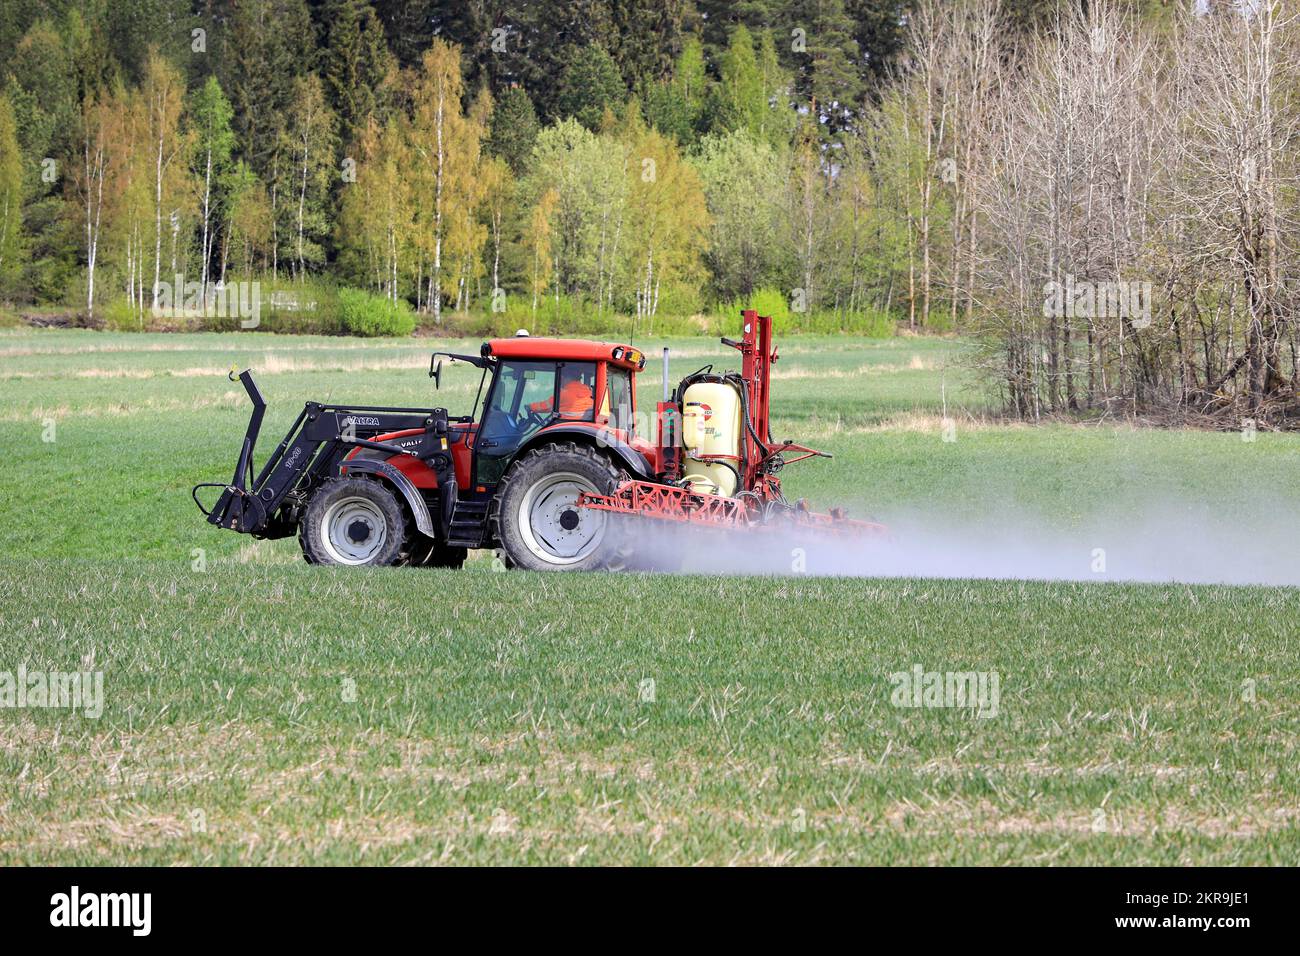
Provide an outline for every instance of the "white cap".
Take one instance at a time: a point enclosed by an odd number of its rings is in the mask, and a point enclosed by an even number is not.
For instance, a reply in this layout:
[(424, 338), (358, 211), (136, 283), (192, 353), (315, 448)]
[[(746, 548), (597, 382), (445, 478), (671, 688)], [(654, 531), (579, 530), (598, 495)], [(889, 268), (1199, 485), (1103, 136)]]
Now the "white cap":
[(529, 333), (527, 329), (519, 328), (515, 334), (516, 337), (528, 337)]

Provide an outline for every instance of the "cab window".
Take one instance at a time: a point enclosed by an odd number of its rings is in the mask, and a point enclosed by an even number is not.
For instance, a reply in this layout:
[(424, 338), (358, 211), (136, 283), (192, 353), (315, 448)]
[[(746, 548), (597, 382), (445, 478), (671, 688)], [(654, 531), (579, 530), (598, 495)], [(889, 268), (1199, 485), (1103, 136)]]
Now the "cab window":
[(608, 415), (611, 427), (619, 429), (631, 429), (633, 421), (633, 403), (631, 389), (631, 373), (626, 369), (618, 368), (612, 365), (607, 365), (606, 370), (607, 396), (607, 405), (602, 407), (602, 413)]
[(498, 370), (490, 401), (484, 415), (480, 433), (482, 438), (498, 444), (515, 442), (529, 431), (530, 406), (537, 402), (553, 398), (555, 390), (556, 368), (554, 363), (536, 362), (503, 362)]
[(560, 420), (591, 420), (595, 377), (595, 363), (566, 363), (523, 361), (505, 361), (499, 367), (480, 431), (481, 447), (515, 448), (544, 425)]
[(560, 368), (559, 399), (559, 417), (569, 421), (578, 420), (592, 421), (594, 417), (596, 367), (594, 363), (564, 363)]

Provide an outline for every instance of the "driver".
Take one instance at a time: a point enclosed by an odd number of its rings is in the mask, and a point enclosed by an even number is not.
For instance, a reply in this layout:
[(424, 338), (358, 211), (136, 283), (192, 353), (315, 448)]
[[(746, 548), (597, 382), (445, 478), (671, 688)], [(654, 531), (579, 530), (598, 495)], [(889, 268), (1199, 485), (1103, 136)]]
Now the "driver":
[[(571, 379), (560, 388), (560, 416), (567, 418), (587, 418), (594, 410), (594, 388), (577, 379)], [(549, 397), (530, 404), (529, 409), (536, 413), (548, 413), (552, 410), (553, 399)]]

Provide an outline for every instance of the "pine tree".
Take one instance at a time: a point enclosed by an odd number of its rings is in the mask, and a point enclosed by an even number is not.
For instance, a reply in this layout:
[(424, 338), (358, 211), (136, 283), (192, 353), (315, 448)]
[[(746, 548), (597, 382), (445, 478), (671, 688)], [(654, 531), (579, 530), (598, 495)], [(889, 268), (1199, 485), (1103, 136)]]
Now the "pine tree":
[(156, 53), (178, 63), (189, 54), (192, 27), (198, 23), (189, 0), (112, 0), (111, 14), (103, 17), (107, 47), (129, 82), (143, 82), (147, 74), (151, 56)]
[(844, 10), (844, 0), (819, 0), (814, 6), (812, 19), (807, 34), (807, 55), (803, 59), (799, 88), (804, 100), (822, 121), (818, 126), (826, 137), (834, 137), (852, 128), (863, 87), (859, 66), (860, 52), (854, 36), (854, 22)]
[[(914, 0), (846, 0), (846, 9), (854, 24), (853, 33), (859, 52), (859, 72), (868, 95), (874, 96), (878, 88), (887, 81), (889, 72), (905, 42), (905, 26)], [(1032, 0), (1033, 3), (1048, 3), (1055, 8), (1056, 0)]]
[(531, 100), (528, 95), (521, 87), (513, 86), (502, 92), (492, 117), (487, 147), (489, 153), (504, 160), (516, 176), (522, 175), (529, 166), (539, 130), (538, 119)]
[(627, 96), (627, 89), (613, 60), (602, 47), (594, 46), (570, 49), (569, 60), (562, 76), (557, 104), (559, 115), (573, 118), (592, 131), (599, 129), (605, 110), (610, 109), (619, 113)]
[(371, 116), (380, 113), (385, 95), (384, 85), (394, 65), (382, 28), (374, 11), (366, 0), (331, 0), (326, 15), (328, 38), (322, 57), (322, 74), (332, 107), (339, 120), (339, 134), (342, 144), (349, 145), (355, 141)]
[(295, 92), (294, 80), (308, 72), (315, 53), (315, 36), (304, 0), (242, 0), (232, 7), (229, 24), (222, 34), (219, 78), (233, 106), (238, 151), (265, 183), (273, 183), (276, 167), (288, 162), (276, 154), (284, 142), (283, 126)]
[[(36, 21), (19, 39), (12, 57), (0, 56), (0, 88), (6, 92), (14, 112), (17, 138), (22, 152), (24, 240), (19, 282), (24, 294), (47, 300), (62, 299), (69, 285), (75, 282), (83, 253), (78, 232), (67, 228), (66, 187), (79, 162), (82, 100), (75, 65), (84, 59), (78, 52), (82, 30), (79, 16), (73, 10), (62, 29), (45, 20)], [(49, 158), (55, 160), (55, 177), (44, 176)]]
[(445, 5), (438, 0), (374, 0), (374, 10), (386, 37), (388, 50), (395, 56), (399, 69), (417, 68), (427, 47), (432, 24), (439, 8)]
[[(551, 123), (567, 114), (558, 105), (564, 86), (564, 75), (576, 51), (598, 46), (606, 52), (616, 48), (619, 38), (610, 10), (610, 0), (568, 0), (561, 2), (511, 4), (509, 16), (503, 15), (493, 27), (507, 26), (505, 51), (486, 53), (489, 49), (482, 32), (461, 38), (466, 45), (477, 44), (485, 53), (488, 68), (496, 89), (511, 83), (517, 83), (527, 89), (542, 120)], [(600, 108), (595, 111), (595, 121), (600, 121)]]
[(675, 53), (680, 49), (685, 4), (680, 0), (622, 0), (609, 6), (617, 40), (609, 50), (621, 68), (625, 85), (632, 88), (668, 79), (672, 71)]
[(788, 0), (695, 0), (695, 6), (702, 19), (700, 32), (707, 61), (718, 63), (736, 26), (743, 25), (752, 33), (769, 26), (776, 26), (779, 22), (788, 33), (791, 25), (798, 25), (803, 15), (803, 3)]

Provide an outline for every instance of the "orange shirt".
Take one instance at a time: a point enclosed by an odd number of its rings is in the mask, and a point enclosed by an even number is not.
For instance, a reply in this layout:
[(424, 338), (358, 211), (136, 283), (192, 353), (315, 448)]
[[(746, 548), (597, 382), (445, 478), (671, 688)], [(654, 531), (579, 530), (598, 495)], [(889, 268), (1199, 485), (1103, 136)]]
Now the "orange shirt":
[[(560, 413), (563, 417), (576, 418), (585, 418), (594, 408), (594, 392), (592, 388), (575, 379), (566, 383), (560, 390)], [(530, 411), (542, 413), (552, 410), (553, 401), (550, 397), (529, 405)]]

